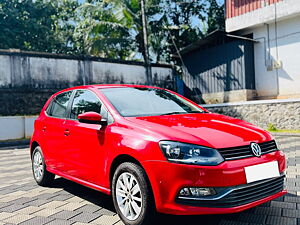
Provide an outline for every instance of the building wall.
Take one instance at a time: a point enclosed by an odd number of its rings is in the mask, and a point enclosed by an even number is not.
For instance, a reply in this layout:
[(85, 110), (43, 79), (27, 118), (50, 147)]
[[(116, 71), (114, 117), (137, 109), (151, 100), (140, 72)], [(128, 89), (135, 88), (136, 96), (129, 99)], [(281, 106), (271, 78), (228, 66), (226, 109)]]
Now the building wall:
[(193, 98), (197, 100), (197, 96), (202, 98), (204, 102), (209, 103), (225, 102), (233, 100), (234, 101), (248, 100), (248, 93), (243, 90), (255, 90), (254, 69), (253, 42), (242, 40), (236, 40), (231, 42), (206, 49), (200, 49), (188, 52), (182, 56), (188, 73), (183, 76), (183, 80), (185, 85), (185, 90), (184, 94), (188, 97)]
[[(237, 31), (243, 29), (262, 25), (265, 23), (269, 23), (274, 22), (275, 18), (275, 13), (278, 21), (287, 19), (296, 16), (300, 14), (300, 0), (270, 0), (270, 5), (267, 0), (247, 0), (247, 2), (259, 4), (261, 1), (261, 6), (251, 10), (244, 10), (242, 14), (238, 12), (242, 10), (238, 5), (238, 3), (236, 3), (236, 8), (234, 2), (243, 1), (241, 0), (227, 0), (227, 5), (226, 9), (228, 14), (230, 11), (235, 10), (236, 12), (231, 16), (227, 15), (226, 24), (226, 31), (229, 32)], [(230, 6), (230, 2), (232, 3)]]
[(273, 4), (277, 2), (284, 1), (282, 0), (227, 0), (226, 3), (226, 18), (230, 18), (242, 15), (256, 10), (269, 5)]
[(209, 105), (201, 105), (205, 108), (212, 112), (222, 114), (244, 120), (260, 127), (266, 129), (270, 126), (272, 126), (278, 129), (289, 130), (300, 130), (300, 99), (286, 99), (284, 100), (266, 100), (254, 101), (235, 103), (229, 103)]
[[(248, 34), (253, 33), (253, 39), (259, 41), (259, 43), (254, 44), (255, 76), (257, 94), (259, 98), (271, 98), (275, 97), (282, 98), (292, 98), (300, 96), (300, 20), (300, 14), (299, 16), (280, 21), (277, 24), (277, 35), (276, 32), (276, 26), (274, 22), (267, 25), (267, 24), (254, 28), (242, 30), (239, 34)], [(272, 66), (275, 62), (279, 62), (282, 65), (277, 69)]]
[[(31, 115), (38, 114), (45, 102), (51, 95), (59, 90), (73, 86), (92, 84), (108, 84), (112, 83), (131, 84), (146, 84), (147, 79), (143, 63), (111, 61), (99, 58), (85, 58), (50, 54), (0, 51), (0, 115)], [(173, 75), (173, 71), (172, 67), (165, 65), (154, 65), (152, 72), (154, 85), (168, 88), (175, 89)]]

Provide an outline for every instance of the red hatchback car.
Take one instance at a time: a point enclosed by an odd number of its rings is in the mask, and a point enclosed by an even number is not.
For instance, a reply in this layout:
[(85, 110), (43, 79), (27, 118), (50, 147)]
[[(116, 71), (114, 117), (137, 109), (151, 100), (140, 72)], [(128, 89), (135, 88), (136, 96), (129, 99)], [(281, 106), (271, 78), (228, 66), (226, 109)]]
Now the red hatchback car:
[(285, 194), (284, 186), (286, 161), (283, 152), (279, 150), (273, 137), (266, 131), (241, 120), (209, 112), (195, 103), (169, 90), (154, 87), (134, 85), (91, 85), (66, 89), (55, 94), (48, 100), (35, 123), (34, 134), (31, 141), (31, 153), (33, 173), (36, 182), (41, 186), (49, 185), (57, 175), (111, 195), (117, 212), (125, 224), (135, 225), (140, 224), (150, 224), (157, 212), (168, 214), (183, 215), (220, 214), (239, 212), (269, 201)]

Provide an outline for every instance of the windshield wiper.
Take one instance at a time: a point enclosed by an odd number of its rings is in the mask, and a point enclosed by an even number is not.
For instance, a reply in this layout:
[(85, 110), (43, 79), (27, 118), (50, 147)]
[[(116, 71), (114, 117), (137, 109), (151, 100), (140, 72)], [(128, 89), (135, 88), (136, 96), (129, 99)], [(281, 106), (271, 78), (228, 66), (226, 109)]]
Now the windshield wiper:
[(166, 115), (179, 114), (184, 114), (188, 112), (170, 112), (168, 113), (164, 113), (159, 115)]
[(183, 112), (178, 112), (174, 111), (176, 112), (172, 112), (161, 114), (159, 115), (168, 115), (179, 114), (183, 114), (198, 113), (207, 113), (204, 111), (197, 111)]

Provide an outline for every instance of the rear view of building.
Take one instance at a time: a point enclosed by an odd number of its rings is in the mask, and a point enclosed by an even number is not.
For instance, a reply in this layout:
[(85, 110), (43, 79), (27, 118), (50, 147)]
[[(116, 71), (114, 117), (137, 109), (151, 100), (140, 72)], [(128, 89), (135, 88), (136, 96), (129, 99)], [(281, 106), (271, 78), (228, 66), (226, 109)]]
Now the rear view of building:
[(276, 98), (296, 98), (300, 96), (300, 0), (226, 0), (226, 31), (232, 34), (250, 37), (256, 41), (254, 45), (254, 56), (255, 80), (256, 94), (258, 99)]

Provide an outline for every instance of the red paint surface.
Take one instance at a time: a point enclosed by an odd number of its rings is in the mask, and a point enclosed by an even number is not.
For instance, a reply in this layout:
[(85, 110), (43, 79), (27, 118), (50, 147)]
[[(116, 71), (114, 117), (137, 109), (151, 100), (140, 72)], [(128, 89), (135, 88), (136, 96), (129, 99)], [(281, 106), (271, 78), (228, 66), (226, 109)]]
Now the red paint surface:
[[(246, 184), (244, 167), (278, 160), (280, 172), (284, 171), (286, 167), (285, 158), (282, 152), (278, 151), (262, 156), (224, 162), (217, 166), (205, 166), (183, 165), (168, 162), (159, 147), (158, 142), (162, 140), (170, 140), (202, 145), (214, 148), (223, 148), (248, 145), (252, 142), (265, 142), (273, 139), (268, 132), (244, 121), (212, 113), (198, 114), (172, 115), (141, 117), (122, 117), (99, 90), (99, 88), (120, 87), (120, 85), (93, 85), (67, 89), (67, 90), (82, 89), (89, 89), (95, 93), (111, 113), (115, 122), (107, 126), (92, 124), (81, 123), (75, 120), (51, 118), (44, 112), (54, 95), (48, 100), (35, 123), (34, 134), (30, 143), (36, 142), (40, 145), (43, 152), (48, 170), (53, 173), (108, 194), (110, 194), (110, 171), (112, 163), (118, 156), (127, 155), (139, 161), (149, 178), (155, 199), (156, 207), (159, 212), (182, 215), (232, 213), (244, 210), (266, 202), (287, 193), (284, 191), (263, 199), (242, 206), (231, 208), (210, 208), (186, 206), (175, 203), (175, 197), (179, 190), (185, 186), (220, 187), (225, 187)], [(134, 85), (126, 85), (131, 87)]]
[(259, 0), (226, 0), (226, 18), (230, 18), (239, 16), (250, 12), (268, 5), (274, 4), (284, 0), (265, 0), (265, 4), (263, 1)]

